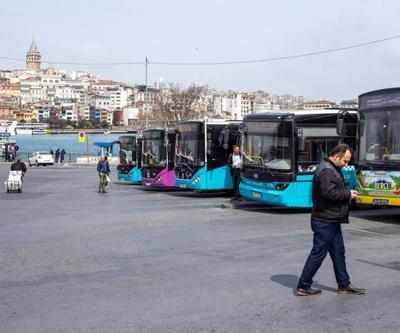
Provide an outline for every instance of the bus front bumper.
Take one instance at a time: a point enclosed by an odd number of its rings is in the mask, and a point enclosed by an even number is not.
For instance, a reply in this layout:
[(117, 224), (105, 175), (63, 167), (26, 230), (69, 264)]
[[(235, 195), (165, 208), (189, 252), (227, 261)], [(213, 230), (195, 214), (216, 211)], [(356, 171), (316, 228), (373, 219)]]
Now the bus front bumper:
[(387, 197), (381, 196), (383, 197), (377, 196), (359, 195), (355, 200), (357, 204), (364, 204), (378, 206), (400, 206), (400, 197)]
[(249, 200), (255, 201), (269, 205), (274, 206), (280, 206), (296, 208), (311, 208), (312, 204), (309, 196), (301, 196), (297, 195), (296, 190), (296, 185), (298, 184), (293, 183), (288, 185), (287, 189), (279, 190), (269, 189), (261, 187), (248, 184), (241, 182), (239, 187), (240, 195), (245, 198)]

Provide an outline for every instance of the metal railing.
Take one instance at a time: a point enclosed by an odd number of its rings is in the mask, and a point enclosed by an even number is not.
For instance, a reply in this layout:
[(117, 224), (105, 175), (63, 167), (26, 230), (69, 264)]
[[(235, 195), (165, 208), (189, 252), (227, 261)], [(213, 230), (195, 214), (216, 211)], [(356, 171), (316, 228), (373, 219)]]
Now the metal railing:
[[(0, 162), (12, 162), (19, 158), (22, 162), (28, 163), (29, 158), (32, 157), (32, 153), (26, 152), (22, 152), (18, 151), (13, 159), (10, 155), (3, 155), (5, 154), (0, 155)], [(61, 158), (60, 160), (54, 162), (60, 163), (76, 163), (78, 157), (86, 157), (86, 155), (84, 154), (68, 153), (64, 156), (64, 160), (61, 162)]]

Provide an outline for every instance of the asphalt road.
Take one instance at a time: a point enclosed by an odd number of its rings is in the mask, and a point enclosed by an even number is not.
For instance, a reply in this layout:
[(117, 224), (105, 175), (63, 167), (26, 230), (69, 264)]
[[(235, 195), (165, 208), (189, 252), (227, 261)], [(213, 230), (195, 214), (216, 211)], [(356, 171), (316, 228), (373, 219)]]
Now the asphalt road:
[[(96, 194), (97, 174), (93, 168), (33, 167), (28, 171), (22, 194), (0, 192), (0, 332), (11, 332), (400, 332), (400, 209), (383, 209), (353, 212), (350, 225), (344, 227), (348, 269), (353, 282), (368, 289), (366, 296), (345, 296), (337, 294), (331, 261), (327, 258), (316, 277), (316, 286), (323, 289), (322, 295), (315, 297), (295, 297), (292, 292), (312, 243), (312, 236), (309, 226), (309, 212), (257, 207), (243, 203), (238, 209), (221, 208), (230, 198), (213, 195), (201, 196), (186, 192), (143, 192), (140, 187), (112, 184), (108, 194)], [(0, 168), (0, 181), (6, 180), (8, 171), (4, 166)]]

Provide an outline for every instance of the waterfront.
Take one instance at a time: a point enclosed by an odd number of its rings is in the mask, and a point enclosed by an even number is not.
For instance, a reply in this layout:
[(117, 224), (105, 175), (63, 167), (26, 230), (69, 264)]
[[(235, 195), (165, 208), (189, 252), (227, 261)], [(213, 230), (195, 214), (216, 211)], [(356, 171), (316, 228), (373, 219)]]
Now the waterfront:
[[(293, 296), (292, 291), (312, 242), (309, 220), (309, 211), (251, 207), (245, 202), (239, 204), (240, 209), (222, 208), (221, 203), (229, 207), (228, 197), (180, 192), (166, 192), (142, 191), (140, 186), (112, 184), (108, 195), (96, 193), (97, 174), (94, 168), (49, 167), (28, 169), (23, 194), (0, 192), (0, 208), (2, 215), (0, 222), (0, 317), (1, 332), (286, 332), (398, 332), (400, 327), (399, 312), (399, 265), (398, 254), (400, 239), (399, 209), (382, 209), (352, 212), (351, 223), (344, 227), (349, 272), (354, 282), (369, 289), (366, 296), (338, 296), (335, 291), (336, 285), (330, 260), (326, 260), (316, 276), (316, 286), (323, 289), (322, 295), (314, 298), (298, 298)], [(5, 180), (8, 170), (5, 166), (0, 166), (0, 179)]]
[[(19, 147), (19, 154), (25, 155), (37, 151), (48, 151), (51, 147), (54, 152), (57, 148), (61, 149), (64, 148), (68, 154), (81, 155), (86, 155), (86, 143), (78, 143), (78, 134), (57, 134), (55, 135), (31, 135), (23, 136), (25, 135), (13, 136), (13, 138)], [(121, 134), (86, 134), (89, 141), (90, 155), (97, 155), (97, 151), (94, 142), (103, 141), (111, 142), (116, 141)]]

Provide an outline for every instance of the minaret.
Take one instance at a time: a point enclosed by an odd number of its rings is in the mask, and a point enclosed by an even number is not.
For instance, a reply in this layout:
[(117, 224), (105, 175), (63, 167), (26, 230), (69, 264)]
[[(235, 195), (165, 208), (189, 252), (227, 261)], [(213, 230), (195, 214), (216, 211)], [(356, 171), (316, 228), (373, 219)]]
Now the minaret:
[(40, 71), (41, 61), (41, 56), (40, 52), (39, 52), (36, 44), (34, 39), (33, 37), (32, 42), (30, 48), (26, 55), (26, 62), (27, 70), (30, 71), (38, 72)]

